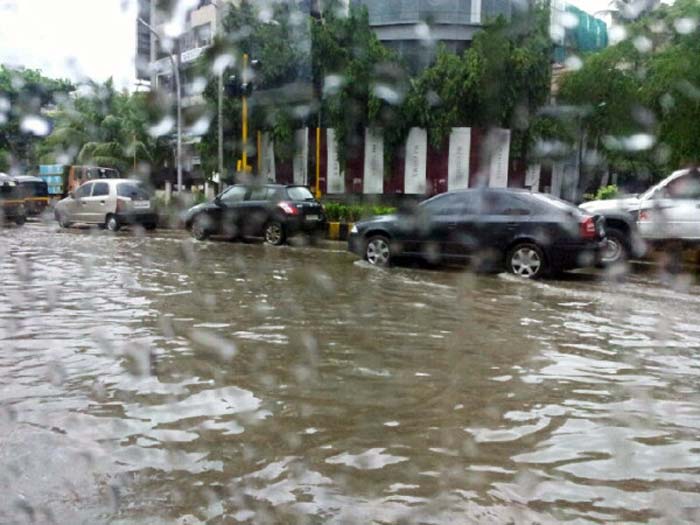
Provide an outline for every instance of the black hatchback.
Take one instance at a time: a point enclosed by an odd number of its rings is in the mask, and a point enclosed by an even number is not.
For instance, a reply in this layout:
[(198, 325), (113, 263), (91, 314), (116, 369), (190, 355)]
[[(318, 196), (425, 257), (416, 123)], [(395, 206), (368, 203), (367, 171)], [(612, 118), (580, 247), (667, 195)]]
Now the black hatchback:
[(280, 245), (289, 237), (299, 233), (317, 236), (323, 233), (326, 227), (326, 222), (323, 208), (307, 187), (296, 185), (268, 184), (236, 184), (226, 189), (212, 201), (194, 206), (187, 211), (184, 224), (196, 239), (203, 240), (213, 235), (220, 235), (230, 239), (248, 237), (263, 237), (269, 244)]
[(423, 202), (412, 212), (373, 218), (356, 224), (350, 233), (349, 249), (374, 265), (384, 266), (401, 256), (420, 257), (430, 262), (471, 261), (477, 269), (491, 270), (504, 268), (508, 271), (521, 276), (530, 278), (553, 272), (595, 265), (599, 262), (604, 242), (604, 219), (586, 214), (572, 205), (549, 195), (521, 190), (483, 188), (443, 193)]

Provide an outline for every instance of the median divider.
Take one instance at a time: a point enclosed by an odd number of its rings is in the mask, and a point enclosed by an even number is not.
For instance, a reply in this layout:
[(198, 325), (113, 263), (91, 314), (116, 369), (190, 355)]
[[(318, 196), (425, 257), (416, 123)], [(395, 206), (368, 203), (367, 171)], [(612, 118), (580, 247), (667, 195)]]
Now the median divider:
[(349, 233), (355, 223), (328, 222), (327, 231), (327, 239), (329, 240), (344, 241), (348, 239)]

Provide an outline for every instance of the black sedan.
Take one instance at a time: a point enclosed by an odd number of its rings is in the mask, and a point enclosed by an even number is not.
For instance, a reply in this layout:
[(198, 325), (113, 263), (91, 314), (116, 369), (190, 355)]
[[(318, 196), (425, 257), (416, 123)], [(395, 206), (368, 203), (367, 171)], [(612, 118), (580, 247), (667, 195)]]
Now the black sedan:
[(604, 243), (604, 220), (584, 213), (568, 203), (548, 195), (521, 190), (481, 188), (443, 193), (423, 202), (412, 212), (378, 217), (357, 223), (349, 235), (349, 250), (361, 256), (373, 265), (386, 266), (398, 257), (420, 257), (430, 262), (450, 262), (471, 261), (477, 269), (492, 270), (505, 269), (517, 275), (533, 279), (547, 273), (595, 265), (599, 260)]
[(253, 237), (263, 237), (269, 244), (278, 245), (284, 243), (287, 238), (298, 233), (304, 233), (314, 236), (320, 235), (324, 231), (326, 224), (323, 208), (307, 187), (295, 185), (267, 184), (236, 184), (226, 189), (212, 201), (194, 206), (187, 211), (184, 224), (196, 239), (203, 240), (212, 235), (220, 235), (230, 238)]

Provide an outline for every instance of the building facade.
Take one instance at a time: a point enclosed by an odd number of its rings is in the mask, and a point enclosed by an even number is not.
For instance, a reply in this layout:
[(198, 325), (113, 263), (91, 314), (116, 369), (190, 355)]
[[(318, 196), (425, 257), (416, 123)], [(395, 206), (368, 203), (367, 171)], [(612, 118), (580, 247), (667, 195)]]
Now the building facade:
[(395, 50), (406, 59), (410, 67), (415, 71), (425, 68), (433, 61), (438, 43), (443, 44), (449, 51), (462, 52), (468, 47), (474, 36), (488, 20), (501, 16), (510, 19), (513, 8), (513, 0), (350, 0), (353, 5), (367, 7), (370, 24), (382, 43)]

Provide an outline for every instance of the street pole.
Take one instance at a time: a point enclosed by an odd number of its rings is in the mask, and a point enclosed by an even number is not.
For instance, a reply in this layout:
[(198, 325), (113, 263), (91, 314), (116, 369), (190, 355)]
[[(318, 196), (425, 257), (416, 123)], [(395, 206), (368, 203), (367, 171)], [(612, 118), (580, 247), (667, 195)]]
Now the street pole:
[[(175, 79), (176, 87), (177, 121), (177, 151), (176, 155), (177, 175), (177, 191), (181, 193), (182, 187), (182, 157), (181, 153), (182, 147), (182, 103), (179, 66), (180, 64), (180, 45), (179, 38), (176, 42), (177, 59), (171, 53), (167, 53), (171, 63)], [(138, 18), (139, 23), (143, 24), (155, 37), (160, 42), (162, 42), (161, 37), (153, 27), (141, 18)]]
[[(224, 71), (222, 67), (218, 77), (218, 126), (218, 164), (219, 180), (222, 180), (223, 176), (223, 94), (223, 79)], [(223, 6), (221, 1), (216, 2), (217, 32), (220, 38), (223, 33)]]
[[(248, 164), (247, 154), (248, 140), (248, 110), (247, 97), (244, 92), (242, 96), (242, 155), (241, 170), (245, 173), (251, 170)], [(246, 52), (243, 57), (242, 85), (246, 87), (248, 80), (248, 67), (249, 57)]]

